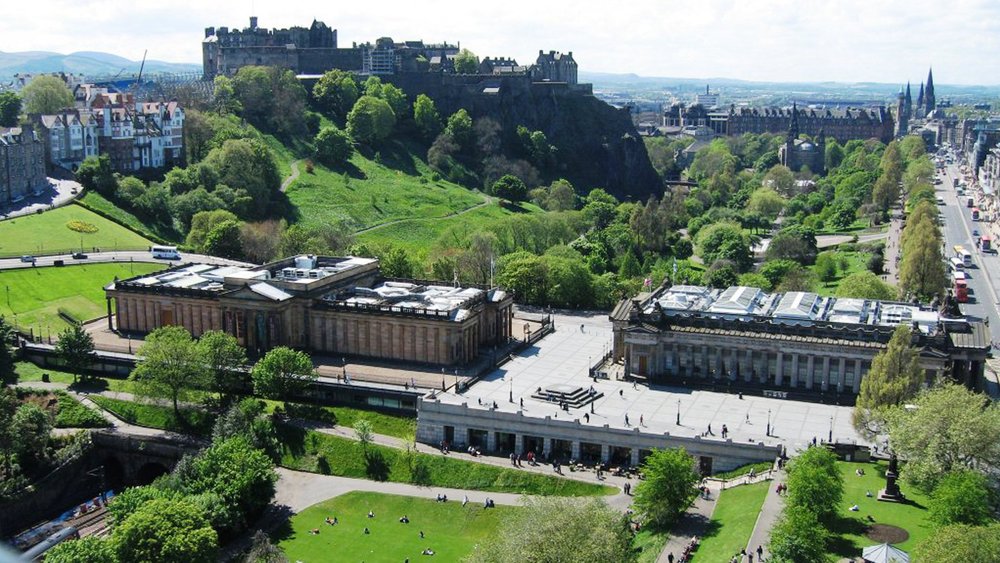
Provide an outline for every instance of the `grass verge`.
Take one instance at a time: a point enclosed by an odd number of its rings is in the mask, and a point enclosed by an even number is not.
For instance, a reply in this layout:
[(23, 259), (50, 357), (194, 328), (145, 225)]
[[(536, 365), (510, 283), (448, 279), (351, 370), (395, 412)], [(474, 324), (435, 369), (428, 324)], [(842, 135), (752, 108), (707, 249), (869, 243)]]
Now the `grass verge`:
[(172, 407), (133, 402), (95, 395), (90, 397), (96, 404), (123, 420), (131, 424), (182, 433), (195, 434), (201, 436), (210, 435), (215, 416), (203, 410), (188, 408), (180, 408), (180, 419), (175, 415)]
[[(106, 250), (117, 248), (137, 250), (147, 248), (152, 242), (138, 234), (79, 205), (74, 204), (36, 214), (0, 221), (0, 257), (13, 257), (28, 254), (50, 254), (69, 253), (81, 250), (91, 251), (94, 246)], [(71, 221), (78, 221), (97, 229), (93, 232), (80, 232), (67, 227)]]
[(278, 432), (282, 447), (281, 465), (292, 469), (341, 476), (465, 489), (538, 495), (591, 496), (614, 494), (617, 490), (610, 487), (445, 457), (405, 451), (385, 446), (369, 445), (366, 452), (359, 442), (279, 423)]
[(112, 220), (149, 239), (158, 243), (171, 244), (183, 243), (184, 236), (171, 225), (164, 225), (160, 223), (155, 223), (145, 220), (130, 212), (123, 209), (99, 193), (89, 190), (78, 200), (78, 204), (107, 218)]
[(762, 482), (749, 485), (735, 487), (721, 491), (710, 521), (699, 545), (693, 556), (692, 561), (709, 563), (729, 560), (735, 554), (746, 548), (765, 498), (770, 482)]
[(773, 462), (757, 462), (749, 464), (743, 465), (731, 470), (712, 474), (713, 479), (728, 480), (748, 474), (752, 468), (757, 475), (772, 468), (774, 464)]
[[(478, 544), (495, 534), (502, 519), (519, 508), (502, 506), (486, 510), (480, 504), (470, 503), (464, 507), (458, 502), (439, 503), (428, 499), (354, 491), (314, 505), (293, 517), (286, 528), (277, 533), (275, 538), (289, 561), (316, 561), (331, 560), (332, 554), (340, 561), (419, 561), (423, 550), (428, 548), (434, 551), (436, 561), (461, 561), (473, 551)], [(338, 525), (326, 525), (325, 518), (338, 517)], [(398, 521), (405, 514), (410, 522), (405, 524)], [(375, 518), (366, 518), (369, 510), (375, 513)], [(320, 534), (314, 535), (309, 531), (319, 528)]]
[(85, 406), (67, 393), (60, 391), (56, 392), (58, 403), (57, 412), (55, 418), (54, 425), (58, 428), (99, 428), (111, 426), (109, 422), (97, 412), (92, 409)]
[(355, 423), (362, 419), (368, 420), (374, 433), (406, 439), (412, 438), (416, 430), (416, 420), (412, 417), (358, 409), (349, 407), (335, 407), (283, 402), (270, 400), (264, 400), (267, 406), (266, 411), (270, 413), (283, 411), (291, 417), (322, 422), (334, 425), (353, 427)]

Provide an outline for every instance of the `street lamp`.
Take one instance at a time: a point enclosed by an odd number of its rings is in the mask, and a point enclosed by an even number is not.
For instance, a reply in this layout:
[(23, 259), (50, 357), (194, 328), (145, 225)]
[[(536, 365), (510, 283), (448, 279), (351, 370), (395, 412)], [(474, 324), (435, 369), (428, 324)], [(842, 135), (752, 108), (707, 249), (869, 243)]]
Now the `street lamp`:
[(680, 425), (681, 424), (680, 419), (680, 410), (681, 402), (678, 398), (677, 404), (677, 408), (676, 425)]
[(830, 428), (828, 436), (828, 443), (832, 443), (832, 435), (834, 418), (832, 415), (830, 418)]
[(512, 376), (509, 380), (509, 386), (510, 384), (509, 393), (509, 402), (513, 404), (512, 382), (513, 384)]
[(770, 421), (771, 415), (771, 409), (768, 409), (767, 419), (766, 434), (769, 437), (771, 434), (771, 425)]

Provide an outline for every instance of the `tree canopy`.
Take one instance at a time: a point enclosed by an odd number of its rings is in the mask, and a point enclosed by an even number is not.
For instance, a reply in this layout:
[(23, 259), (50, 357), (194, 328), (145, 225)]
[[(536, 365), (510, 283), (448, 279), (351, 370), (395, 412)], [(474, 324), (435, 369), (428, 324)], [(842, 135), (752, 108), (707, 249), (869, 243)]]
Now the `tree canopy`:
[(924, 370), (920, 367), (919, 351), (911, 345), (912, 334), (909, 327), (902, 324), (895, 329), (886, 349), (875, 355), (871, 369), (861, 382), (860, 389), (853, 415), (853, 423), (858, 430), (869, 437), (873, 437), (884, 431), (887, 409), (894, 407), (915, 396), (924, 381)]
[(311, 359), (307, 354), (282, 346), (268, 351), (266, 355), (255, 364), (252, 370), (252, 377), (255, 393), (268, 398), (281, 400), (290, 398), (305, 389), (316, 377)]
[(175, 415), (179, 417), (179, 402), (191, 389), (207, 387), (210, 383), (211, 376), (207, 365), (190, 333), (182, 327), (174, 326), (164, 326), (151, 332), (137, 351), (138, 361), (130, 377), (136, 384), (135, 389), (138, 394), (154, 397), (166, 397), (172, 401)]
[(65, 108), (72, 108), (74, 100), (73, 93), (62, 79), (53, 75), (37, 75), (22, 89), (21, 94), (25, 113), (32, 114), (50, 114), (55, 113)]
[(635, 508), (645, 519), (648, 525), (664, 529), (669, 527), (686, 510), (697, 494), (695, 486), (700, 479), (695, 467), (693, 458), (682, 448), (675, 449), (654, 449), (644, 462), (642, 468), (645, 479), (636, 486), (634, 501)]
[(527, 187), (521, 179), (511, 174), (508, 174), (503, 176), (494, 183), (492, 187), (492, 191), (495, 196), (514, 202), (523, 201), (527, 195)]
[(1000, 522), (987, 526), (971, 526), (959, 524), (946, 526), (937, 529), (918, 545), (914, 553), (914, 560), (938, 563), (992, 563), (1000, 560)]
[(788, 488), (787, 505), (805, 508), (813, 512), (821, 519), (827, 519), (835, 516), (843, 494), (843, 478), (836, 464), (836, 456), (824, 447), (813, 446), (808, 448), (788, 463)]
[(116, 527), (112, 535), (112, 547), (119, 561), (155, 561), (165, 563), (211, 563), (216, 561), (218, 538), (216, 531), (211, 527), (200, 509), (188, 501), (159, 499), (147, 502)]
[(354, 149), (352, 140), (348, 133), (332, 125), (321, 128), (315, 139), (316, 157), (319, 162), (331, 167), (337, 167), (343, 165), (350, 157)]
[(959, 470), (946, 474), (933, 490), (928, 506), (930, 519), (940, 525), (958, 524), (979, 525), (987, 524), (992, 520), (991, 493), (986, 476), (981, 473), (965, 470)]
[(198, 352), (207, 364), (212, 376), (212, 387), (221, 397), (238, 393), (244, 390), (244, 376), (242, 370), (247, 362), (246, 350), (240, 345), (235, 337), (222, 331), (210, 330), (201, 335), (196, 345)]
[(13, 127), (17, 125), (22, 103), (20, 98), (15, 92), (9, 91), (0, 92), (0, 126), (5, 127)]
[(60, 335), (55, 348), (56, 354), (63, 360), (64, 364), (73, 375), (75, 380), (95, 361), (93, 338), (79, 325), (74, 325), (65, 329)]
[(836, 291), (836, 297), (842, 297), (881, 300), (893, 300), (898, 296), (895, 288), (884, 282), (874, 273), (865, 270), (848, 275), (840, 281)]
[(374, 144), (388, 137), (396, 123), (396, 117), (390, 106), (385, 100), (369, 95), (364, 95), (359, 98), (347, 116), (347, 131), (355, 141), (370, 145)]
[(413, 110), (414, 120), (418, 129), (425, 138), (432, 139), (442, 130), (441, 118), (434, 101), (428, 96), (424, 94), (419, 94), (414, 103)]
[(479, 62), (479, 57), (467, 49), (463, 48), (458, 53), (454, 59), (455, 72), (461, 74), (475, 74), (478, 72)]
[(333, 69), (324, 73), (313, 88), (312, 95), (317, 106), (320, 110), (334, 121), (342, 126), (346, 123), (346, 118), (359, 96), (359, 90), (355, 77), (351, 73), (337, 69)]

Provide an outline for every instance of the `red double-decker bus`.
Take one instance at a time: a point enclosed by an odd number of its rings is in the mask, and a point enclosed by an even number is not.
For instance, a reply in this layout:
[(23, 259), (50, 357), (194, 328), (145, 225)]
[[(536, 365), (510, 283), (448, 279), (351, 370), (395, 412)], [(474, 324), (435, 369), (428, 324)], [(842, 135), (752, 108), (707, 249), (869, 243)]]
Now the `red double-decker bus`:
[(968, 302), (968, 287), (964, 272), (954, 272), (954, 296), (959, 303), (964, 303)]

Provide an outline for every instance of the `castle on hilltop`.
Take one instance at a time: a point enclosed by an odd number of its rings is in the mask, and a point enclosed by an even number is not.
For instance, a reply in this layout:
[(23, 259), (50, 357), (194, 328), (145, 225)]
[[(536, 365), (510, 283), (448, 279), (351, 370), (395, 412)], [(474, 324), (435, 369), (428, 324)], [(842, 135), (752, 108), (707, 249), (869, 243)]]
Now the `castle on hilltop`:
[[(337, 29), (332, 29), (323, 22), (314, 20), (308, 28), (296, 26), (286, 29), (261, 29), (255, 17), (250, 17), (250, 26), (241, 30), (224, 27), (207, 27), (202, 44), (204, 79), (210, 80), (217, 76), (233, 75), (244, 66), (256, 65), (285, 67), (300, 75), (320, 75), (329, 70), (337, 69), (367, 75), (390, 75), (410, 73), (454, 73), (454, 61), (460, 50), (459, 45), (447, 43), (430, 44), (419, 41), (396, 42), (390, 37), (379, 38), (373, 43), (354, 44), (350, 47), (338, 47)], [(522, 66), (511, 58), (483, 58), (475, 74), (493, 76), (519, 76), (531, 81), (577, 85), (577, 64), (571, 52), (540, 51), (534, 65)]]

